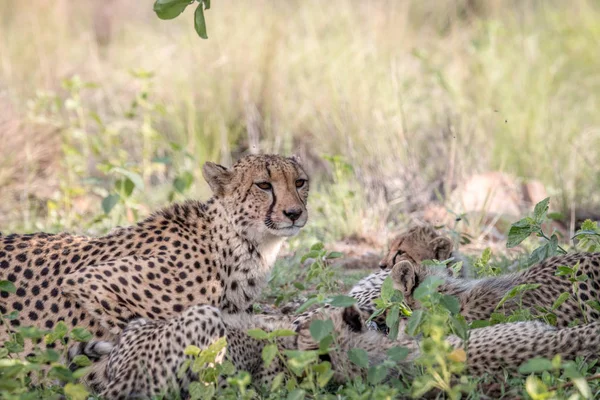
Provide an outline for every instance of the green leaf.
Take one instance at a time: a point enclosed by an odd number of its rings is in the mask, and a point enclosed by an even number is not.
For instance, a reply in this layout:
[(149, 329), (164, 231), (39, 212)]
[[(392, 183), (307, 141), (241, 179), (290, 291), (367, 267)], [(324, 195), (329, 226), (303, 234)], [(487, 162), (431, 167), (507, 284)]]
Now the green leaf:
[(265, 367), (269, 367), (274, 359), (277, 355), (278, 349), (276, 344), (274, 342), (263, 347), (262, 353), (262, 357)]
[(470, 329), (474, 329), (486, 327), (491, 325), (490, 321), (486, 320), (475, 320), (470, 323)]
[(595, 310), (600, 312), (600, 302), (596, 300), (590, 300), (585, 303), (587, 304)]
[(145, 189), (144, 188), (144, 183), (142, 177), (138, 174), (134, 172), (118, 167), (114, 167), (110, 171), (124, 176), (131, 180), (137, 189), (141, 190)]
[(89, 397), (89, 392), (87, 391), (85, 386), (81, 384), (77, 384), (67, 383), (64, 388), (64, 392), (66, 397), (71, 400), (85, 400)]
[(186, 171), (174, 179), (173, 185), (176, 191), (180, 193), (183, 193), (188, 190), (193, 182), (193, 174), (190, 172)]
[(574, 271), (571, 267), (565, 266), (561, 266), (557, 267), (557, 272), (554, 274), (557, 276), (567, 276), (571, 275)]
[(349, 307), (355, 304), (358, 301), (354, 298), (349, 296), (342, 295), (338, 295), (338, 296), (333, 297), (330, 302), (330, 305), (334, 307)]
[(73, 358), (73, 363), (78, 366), (81, 367), (85, 367), (91, 365), (92, 365), (92, 363), (87, 356), (83, 355), (78, 355)]
[(93, 336), (90, 332), (83, 328), (75, 328), (70, 332), (70, 337), (76, 341), (81, 342), (87, 342), (91, 340), (92, 340)]
[(539, 373), (545, 371), (549, 371), (553, 370), (553, 366), (551, 360), (544, 358), (534, 358), (529, 360), (528, 360), (521, 365), (518, 370), (520, 374), (525, 374), (525, 375), (533, 373)]
[(570, 293), (566, 292), (564, 292), (555, 300), (551, 308), (552, 310), (556, 310), (561, 305), (570, 297)]
[(586, 379), (582, 377), (578, 378), (575, 378), (571, 379), (574, 385), (579, 391), (583, 398), (587, 399), (591, 399), (593, 398), (591, 389)]
[(404, 361), (409, 354), (410, 354), (410, 350), (405, 347), (398, 346), (391, 348), (387, 351), (387, 355), (391, 360), (395, 362), (399, 362)]
[(278, 329), (269, 333), (268, 335), (270, 338), (281, 337), (286, 337), (293, 336), (297, 335), (297, 333), (291, 330), (285, 329)]
[(208, 39), (206, 27), (206, 23), (204, 15), (203, 5), (199, 4), (196, 9), (195, 11), (194, 18), (194, 26), (197, 33), (200, 37), (204, 39)]
[(284, 372), (280, 372), (280, 373), (276, 375), (272, 382), (271, 387), (271, 392), (274, 392), (281, 387), (282, 384), (285, 376), (285, 374)]
[(157, 0), (154, 4), (153, 10), (157, 15), (160, 19), (167, 20), (175, 18), (183, 12), (187, 6), (193, 2), (193, 0)]
[(318, 243), (313, 244), (310, 249), (312, 251), (320, 251), (324, 249), (324, 244), (321, 242), (316, 242)]
[(117, 194), (112, 194), (110, 195), (109, 195), (103, 199), (101, 204), (103, 210), (105, 214), (109, 214), (112, 209), (117, 205), (121, 197)]
[(541, 284), (522, 284), (514, 287), (504, 296), (496, 307), (496, 310), (509, 300), (516, 297), (516, 296), (521, 294), (526, 291), (531, 290), (538, 288)]
[(315, 259), (319, 258), (321, 253), (320, 252), (319, 250), (312, 250), (307, 253), (301, 258), (300, 262), (303, 263), (308, 259)]
[(288, 394), (287, 399), (288, 400), (301, 400), (305, 399), (305, 391), (302, 389), (295, 389)]
[(363, 368), (367, 368), (369, 365), (369, 361), (368, 354), (364, 349), (358, 348), (354, 348), (348, 351), (348, 357), (351, 362), (358, 366)]
[(297, 289), (302, 291), (303, 290), (307, 289), (306, 288), (302, 283), (298, 282), (294, 282), (292, 285)]
[(125, 178), (117, 180), (115, 184), (115, 191), (119, 192), (119, 194), (123, 196), (122, 197), (126, 198), (130, 197), (135, 187), (135, 184), (129, 178), (125, 177)]
[(251, 337), (258, 340), (264, 340), (268, 338), (269, 337), (268, 333), (261, 329), (257, 329), (251, 329), (247, 331), (247, 334)]
[(442, 295), (440, 299), (440, 304), (443, 306), (453, 314), (459, 314), (460, 312), (460, 304), (459, 300), (455, 297), (450, 295)]
[(437, 289), (440, 285), (444, 283), (444, 279), (440, 277), (436, 276), (429, 276), (423, 280), (423, 281), (417, 288), (414, 292), (413, 295), (414, 298), (420, 301), (424, 301), (432, 294), (436, 293)]
[(516, 246), (529, 237), (537, 229), (530, 224), (529, 219), (525, 218), (515, 223), (510, 227), (508, 235), (507, 244), (507, 248), (511, 248)]
[(334, 328), (332, 320), (314, 320), (310, 325), (309, 329), (312, 337), (318, 342), (319, 342), (333, 331)]
[(317, 304), (320, 301), (318, 297), (314, 297), (310, 298), (302, 305), (296, 310), (296, 314), (298, 314), (302, 313), (312, 306), (313, 305)]
[(16, 293), (16, 289), (15, 285), (11, 282), (6, 280), (1, 280), (0, 283), (0, 292), (12, 293)]
[(63, 366), (59, 365), (56, 365), (51, 368), (48, 374), (48, 377), (60, 380), (62, 382), (71, 382), (74, 380), (72, 372), (67, 368)]
[(533, 218), (534, 218), (536, 222), (541, 223), (544, 221), (549, 208), (549, 198), (546, 198), (535, 205), (534, 210), (534, 214)]
[(343, 253), (340, 252), (336, 252), (332, 251), (325, 257), (328, 259), (334, 259), (343, 257)]
[(424, 315), (423, 310), (415, 310), (412, 315), (409, 319), (407, 325), (407, 332), (410, 336), (414, 336), (416, 334), (419, 327), (422, 321)]
[(399, 306), (395, 305), (388, 311), (386, 318), (386, 324), (390, 330), (388, 335), (391, 340), (396, 340), (399, 332), (399, 317), (400, 311)]
[(386, 378), (388, 374), (388, 370), (385, 366), (381, 365), (377, 365), (369, 368), (367, 374), (367, 381), (371, 384), (376, 385), (378, 384)]
[(391, 300), (394, 293), (394, 284), (392, 278), (388, 275), (382, 284), (381, 289), (381, 297), (384, 302), (389, 303)]

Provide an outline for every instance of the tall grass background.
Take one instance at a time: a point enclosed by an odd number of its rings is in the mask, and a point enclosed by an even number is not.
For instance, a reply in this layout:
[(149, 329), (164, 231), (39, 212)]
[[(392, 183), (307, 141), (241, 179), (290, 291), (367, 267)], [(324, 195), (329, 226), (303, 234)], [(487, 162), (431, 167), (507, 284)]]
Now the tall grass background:
[[(490, 170), (500, 170), (544, 182), (558, 210), (593, 209), (600, 206), (600, 5), (593, 0), (551, 1), (452, 0), (424, 1), (279, 0), (216, 1), (206, 13), (209, 40), (201, 40), (194, 32), (191, 10), (173, 21), (161, 21), (152, 13), (152, 2), (69, 0), (22, 2), (0, 0), (0, 231), (103, 231), (116, 224), (129, 223), (173, 199), (208, 197), (208, 188), (201, 178), (201, 164), (208, 160), (229, 164), (243, 154), (255, 152), (297, 153), (303, 158), (313, 178), (310, 234), (326, 241), (356, 234), (382, 234), (406, 221), (405, 215), (446, 194), (469, 174)], [(122, 184), (117, 166), (141, 178), (130, 197), (122, 196), (117, 208), (104, 216), (101, 202)]]

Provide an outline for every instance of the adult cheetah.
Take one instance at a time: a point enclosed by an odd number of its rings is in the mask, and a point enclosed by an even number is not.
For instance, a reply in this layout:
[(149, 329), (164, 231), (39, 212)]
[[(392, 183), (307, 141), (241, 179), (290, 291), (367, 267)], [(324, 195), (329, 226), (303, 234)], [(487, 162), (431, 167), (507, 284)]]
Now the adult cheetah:
[[(0, 236), (0, 279), (12, 282), (18, 288), (14, 294), (2, 293), (0, 300), (0, 315), (18, 310), (19, 318), (9, 322), (14, 327), (26, 325), (49, 330), (62, 320), (70, 327), (78, 326), (88, 329), (97, 338), (113, 339), (132, 319), (143, 317), (152, 320), (172, 319), (193, 305), (207, 304), (232, 313), (248, 309), (264, 287), (281, 245), (286, 238), (296, 234), (307, 222), (306, 204), (309, 191), (308, 177), (297, 159), (273, 155), (251, 155), (241, 159), (230, 168), (209, 162), (203, 165), (203, 175), (214, 195), (206, 202), (190, 201), (165, 208), (133, 226), (118, 229), (102, 237), (76, 236), (64, 233), (55, 235), (43, 233)], [(0, 329), (0, 340), (7, 338), (5, 326)]]

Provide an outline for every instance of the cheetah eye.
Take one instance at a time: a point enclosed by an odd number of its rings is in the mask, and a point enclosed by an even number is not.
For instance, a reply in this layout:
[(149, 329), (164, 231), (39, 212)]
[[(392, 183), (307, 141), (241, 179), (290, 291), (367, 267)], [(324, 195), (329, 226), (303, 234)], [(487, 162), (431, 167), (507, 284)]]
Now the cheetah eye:
[(397, 258), (403, 255), (405, 253), (401, 250), (398, 250), (394, 257), (393, 261), (394, 265), (397, 263)]
[(261, 189), (267, 191), (272, 189), (272, 185), (268, 182), (259, 182), (255, 184)]
[(304, 186), (306, 182), (306, 179), (297, 179), (295, 182), (295, 186), (298, 188), (300, 188)]

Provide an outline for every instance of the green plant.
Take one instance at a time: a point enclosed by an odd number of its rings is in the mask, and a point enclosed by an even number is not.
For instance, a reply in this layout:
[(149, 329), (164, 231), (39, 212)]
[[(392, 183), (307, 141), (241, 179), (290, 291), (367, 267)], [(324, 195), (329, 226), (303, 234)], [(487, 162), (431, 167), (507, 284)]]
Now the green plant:
[(572, 239), (577, 241), (577, 246), (589, 252), (596, 252), (600, 251), (600, 227), (598, 227), (598, 222), (592, 221), (588, 219), (583, 222), (580, 229), (575, 233)]
[(526, 217), (511, 225), (508, 235), (507, 248), (511, 248), (517, 246), (532, 234), (535, 234), (545, 240), (544, 244), (533, 251), (529, 259), (529, 265), (538, 263), (557, 254), (566, 254), (566, 250), (561, 247), (558, 243), (558, 237), (555, 230), (549, 236), (544, 233), (541, 226), (548, 220), (549, 198), (546, 198), (535, 205), (532, 217)]
[(204, 39), (208, 39), (204, 14), (204, 10), (210, 9), (211, 1), (209, 0), (156, 0), (153, 8), (158, 17), (165, 20), (176, 18), (178, 16), (184, 11), (187, 6), (197, 1), (199, 2), (194, 14), (194, 28), (199, 36)]

